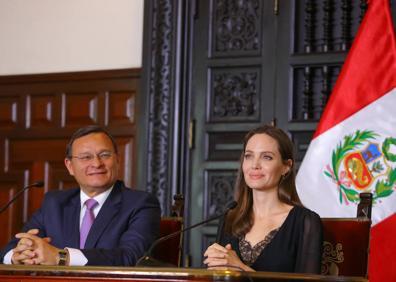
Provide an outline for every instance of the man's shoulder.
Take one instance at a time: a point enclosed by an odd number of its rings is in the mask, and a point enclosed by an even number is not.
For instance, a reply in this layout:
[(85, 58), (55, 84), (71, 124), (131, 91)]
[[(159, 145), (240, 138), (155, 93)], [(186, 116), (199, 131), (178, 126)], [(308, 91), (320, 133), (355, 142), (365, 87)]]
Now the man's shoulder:
[(146, 191), (138, 190), (126, 187), (124, 187), (121, 189), (122, 197), (128, 198), (132, 198), (136, 200), (139, 199), (145, 200), (146, 199), (155, 199), (157, 198), (150, 193)]
[(122, 193), (127, 194), (125, 195), (136, 196), (140, 196), (145, 197), (143, 196), (153, 195), (146, 191), (138, 190), (131, 188), (123, 186), (121, 189)]
[(124, 185), (120, 185), (121, 191), (121, 197), (122, 201), (128, 202), (130, 203), (134, 202), (135, 203), (151, 203), (155, 205), (159, 205), (158, 200), (154, 195), (146, 191), (138, 190), (127, 187)]
[(118, 180), (115, 185), (116, 186), (120, 187), (121, 191), (122, 194), (126, 196), (141, 197), (153, 196), (152, 195), (152, 194), (146, 191), (140, 190), (138, 190), (134, 188), (127, 187), (122, 181)]
[(64, 202), (69, 200), (74, 197), (79, 196), (80, 188), (71, 188), (73, 189), (61, 190), (56, 190), (50, 191), (45, 194), (45, 200), (49, 201), (53, 201), (54, 200), (60, 202)]

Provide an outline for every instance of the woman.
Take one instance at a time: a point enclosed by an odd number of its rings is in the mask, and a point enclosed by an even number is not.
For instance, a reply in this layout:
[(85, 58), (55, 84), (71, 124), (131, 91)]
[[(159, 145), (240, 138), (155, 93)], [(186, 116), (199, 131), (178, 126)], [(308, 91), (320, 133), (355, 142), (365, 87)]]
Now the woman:
[(322, 242), (322, 229), (320, 217), (315, 213), (303, 207), (296, 192), (293, 150), (293, 145), (288, 136), (280, 129), (266, 125), (249, 132), (245, 137), (244, 144), (236, 186), (237, 207), (229, 212), (226, 221), (224, 238), (220, 244), (216, 243), (210, 246), (204, 254), (205, 258), (204, 262), (209, 268), (225, 266), (232, 267), (246, 271), (263, 271), (313, 273), (320, 273)]

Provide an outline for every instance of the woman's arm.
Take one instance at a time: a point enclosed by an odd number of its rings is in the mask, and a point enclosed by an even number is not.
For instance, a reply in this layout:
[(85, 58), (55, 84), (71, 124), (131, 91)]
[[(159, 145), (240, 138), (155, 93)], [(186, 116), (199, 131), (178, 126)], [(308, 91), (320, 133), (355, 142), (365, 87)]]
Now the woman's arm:
[(295, 272), (302, 273), (311, 273), (320, 274), (321, 267), (322, 249), (323, 240), (322, 229), (322, 225), (320, 217), (315, 213), (309, 210), (304, 216), (302, 224), (303, 224), (302, 233), (300, 237), (295, 268)]

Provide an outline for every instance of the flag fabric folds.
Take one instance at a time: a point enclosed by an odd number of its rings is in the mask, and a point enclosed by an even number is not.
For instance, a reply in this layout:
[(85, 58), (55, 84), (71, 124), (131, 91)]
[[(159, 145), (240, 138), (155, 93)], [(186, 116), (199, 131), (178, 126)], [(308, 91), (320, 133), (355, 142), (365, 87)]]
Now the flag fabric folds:
[(396, 281), (396, 135), (396, 44), (389, 4), (390, 0), (371, 0), (368, 4), (368, 8), (323, 114), (297, 175), (297, 189), (303, 204), (315, 211), (322, 217), (355, 217), (360, 192), (373, 192), (373, 204), (369, 264), (369, 281)]

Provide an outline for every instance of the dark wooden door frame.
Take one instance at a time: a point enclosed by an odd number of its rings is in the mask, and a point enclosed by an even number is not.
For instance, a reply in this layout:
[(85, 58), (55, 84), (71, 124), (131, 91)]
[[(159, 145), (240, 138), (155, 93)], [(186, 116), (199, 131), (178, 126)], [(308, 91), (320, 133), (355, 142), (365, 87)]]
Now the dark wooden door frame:
[(188, 138), (189, 126), (189, 80), (188, 76), (189, 70), (189, 26), (192, 7), (195, 1), (173, 0), (146, 0), (144, 10), (143, 66), (141, 86), (142, 94), (137, 100), (138, 118), (138, 144), (137, 181), (139, 189), (143, 189), (149, 191), (157, 196), (160, 202), (163, 214), (169, 214), (173, 195), (177, 193), (183, 193), (188, 200), (188, 189), (184, 188), (189, 184)]

